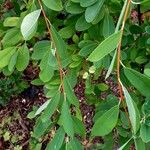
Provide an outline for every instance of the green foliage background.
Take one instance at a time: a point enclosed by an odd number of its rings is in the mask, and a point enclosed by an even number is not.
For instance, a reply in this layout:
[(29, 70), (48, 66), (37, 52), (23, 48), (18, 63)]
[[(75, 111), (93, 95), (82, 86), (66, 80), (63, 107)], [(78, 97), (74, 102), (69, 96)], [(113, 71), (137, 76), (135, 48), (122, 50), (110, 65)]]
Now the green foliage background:
[[(1, 40), (0, 45), (0, 72), (6, 76), (10, 76), (15, 71), (22, 72), (26, 69), (30, 62), (39, 66), (40, 70), (39, 77), (31, 82), (35, 85), (43, 85), (45, 94), (48, 99), (30, 118), (36, 118), (36, 124), (33, 131), (30, 143), (30, 149), (41, 149), (42, 144), (42, 140), (53, 128), (57, 126), (54, 136), (48, 143), (46, 147), (47, 150), (58, 149), (65, 149), (69, 150), (84, 149), (83, 145), (81, 144), (76, 135), (79, 135), (82, 139), (86, 139), (86, 130), (83, 122), (78, 100), (73, 91), (73, 89), (79, 80), (84, 80), (86, 85), (85, 93), (88, 102), (94, 104), (96, 108), (93, 127), (89, 136), (90, 140), (97, 136), (103, 136), (105, 143), (97, 146), (96, 149), (110, 149), (112, 143), (107, 142), (107, 138), (112, 138), (115, 133), (118, 135), (118, 143), (120, 150), (125, 149), (129, 149), (130, 145), (134, 143), (137, 150), (149, 149), (150, 136), (149, 132), (150, 128), (150, 114), (149, 110), (150, 100), (150, 31), (150, 17), (146, 15), (150, 5), (149, 1), (147, 0), (141, 2), (135, 1), (130, 2), (126, 0), (40, 0), (14, 0), (4, 5), (4, 1), (0, 0), (1, 5), (0, 16), (0, 36)], [(122, 102), (112, 93), (108, 93), (110, 94), (105, 101), (100, 100), (99, 93), (106, 91), (110, 91), (106, 84), (93, 84), (92, 79), (97, 80), (100, 74), (104, 70), (108, 70), (106, 77), (107, 78), (111, 75), (116, 83), (116, 71), (117, 65), (116, 57), (118, 44), (120, 43), (120, 38), (122, 38), (121, 56), (121, 79), (120, 83), (124, 94), (124, 104), (128, 111), (128, 116), (127, 118)], [(127, 3), (130, 3), (130, 8), (122, 37), (120, 30), (126, 9)], [(140, 7), (141, 17), (139, 17), (136, 10)], [(71, 108), (74, 108), (75, 114), (71, 113)]]

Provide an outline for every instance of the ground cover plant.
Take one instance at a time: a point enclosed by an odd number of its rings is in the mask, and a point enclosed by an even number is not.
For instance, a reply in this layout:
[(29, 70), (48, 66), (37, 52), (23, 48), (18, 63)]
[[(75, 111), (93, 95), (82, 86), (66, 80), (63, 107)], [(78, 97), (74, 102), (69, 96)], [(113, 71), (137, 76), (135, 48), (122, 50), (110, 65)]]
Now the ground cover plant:
[(0, 0), (0, 101), (0, 149), (29, 150), (74, 150), (78, 149), (113, 150), (150, 150), (150, 59), (150, 0), (54, 0)]

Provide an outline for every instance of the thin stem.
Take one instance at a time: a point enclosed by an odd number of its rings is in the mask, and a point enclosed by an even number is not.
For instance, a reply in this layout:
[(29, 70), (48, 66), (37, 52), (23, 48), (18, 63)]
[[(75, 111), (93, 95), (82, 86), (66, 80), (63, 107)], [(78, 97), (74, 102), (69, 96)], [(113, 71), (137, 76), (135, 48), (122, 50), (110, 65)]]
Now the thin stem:
[(119, 31), (120, 26), (122, 22), (122, 18), (123, 19), (126, 8), (128, 1), (129, 0), (126, 0), (124, 3), (124, 5), (122, 9), (121, 13), (119, 17), (115, 31), (115, 32)]
[(121, 53), (121, 46), (123, 34), (124, 32), (125, 24), (128, 14), (130, 6), (131, 0), (128, 0), (126, 7), (126, 8), (122, 24), (121, 30), (121, 34), (119, 43), (117, 51), (117, 74), (118, 86), (120, 98), (120, 102), (121, 100), (127, 117), (130, 124), (130, 121), (128, 113), (124, 102), (124, 97), (122, 87), (120, 81), (121, 81), (120, 78), (120, 67)]
[(38, 2), (40, 6), (42, 13), (44, 17), (45, 21), (48, 31), (48, 33), (51, 38), (56, 51), (56, 57), (59, 68), (60, 78), (62, 87), (62, 91), (64, 94), (64, 90), (63, 77), (63, 71), (61, 63), (60, 57), (57, 51), (55, 43), (52, 35), (50, 27), (51, 25), (51, 23), (47, 17), (42, 5), (41, 0), (38, 0)]
[[(125, 12), (128, 0), (125, 0), (122, 10), (117, 23), (116, 27), (115, 32), (118, 32), (121, 25), (122, 21), (124, 17)], [(114, 55), (109, 68), (106, 75), (105, 79), (107, 79), (110, 75), (113, 69), (117, 54), (117, 48), (114, 53)]]
[(122, 88), (120, 82), (120, 66), (121, 52), (121, 46), (123, 34), (124, 32), (125, 24), (127, 17), (129, 9), (129, 8), (131, 1), (132, 0), (128, 0), (128, 2), (126, 8), (125, 14), (123, 20), (121, 30), (121, 34), (119, 43), (117, 51), (117, 72), (118, 86), (120, 95), (120, 99), (123, 100), (124, 100), (124, 98)]

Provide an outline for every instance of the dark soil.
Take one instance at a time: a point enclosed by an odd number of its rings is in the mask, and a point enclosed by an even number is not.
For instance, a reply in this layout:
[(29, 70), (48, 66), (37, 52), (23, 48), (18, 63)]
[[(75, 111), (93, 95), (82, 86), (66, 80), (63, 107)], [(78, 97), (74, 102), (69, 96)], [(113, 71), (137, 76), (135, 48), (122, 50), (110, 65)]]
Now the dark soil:
[[(31, 111), (33, 106), (39, 106), (43, 104), (46, 100), (46, 99), (44, 96), (42, 88), (38, 88), (33, 86), (30, 87), (20, 95), (18, 97), (14, 97), (7, 106), (3, 107), (0, 111), (0, 123), (6, 118), (11, 116), (14, 117), (14, 112), (17, 112), (19, 114), (19, 118), (12, 121), (11, 124), (8, 124), (6, 129), (10, 131), (12, 135), (16, 135), (24, 137), (21, 139), (23, 140), (18, 141), (17, 144), (23, 146), (23, 150), (27, 150), (28, 148), (28, 144), (30, 136), (30, 131), (34, 130), (33, 129), (34, 124), (35, 120), (31, 120), (27, 118), (28, 113)], [(4, 142), (4, 141), (1, 136), (0, 143), (0, 150), (1, 150), (9, 149), (11, 147), (11, 143), (7, 142)], [(0, 129), (3, 130), (3, 129), (4, 128)]]

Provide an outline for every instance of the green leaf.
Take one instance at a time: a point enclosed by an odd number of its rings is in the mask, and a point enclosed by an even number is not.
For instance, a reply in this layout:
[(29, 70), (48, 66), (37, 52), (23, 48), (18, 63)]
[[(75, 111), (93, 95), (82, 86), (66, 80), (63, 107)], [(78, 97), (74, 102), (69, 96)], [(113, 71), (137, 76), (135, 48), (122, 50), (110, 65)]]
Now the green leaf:
[(149, 10), (150, 6), (150, 1), (148, 0), (144, 0), (141, 4), (141, 13), (143, 13)]
[(93, 127), (91, 132), (92, 134), (92, 136), (104, 136), (110, 133), (112, 130), (116, 125), (118, 120), (119, 110), (119, 106), (117, 105), (113, 107), (106, 112), (99, 118), (96, 121)]
[(18, 55), (16, 65), (16, 67), (18, 71), (22, 71), (25, 70), (29, 63), (30, 56), (29, 55), (29, 50), (26, 44), (23, 45), (23, 46), (18, 49)]
[(86, 130), (82, 121), (77, 118), (73, 116), (72, 115), (74, 129), (75, 133), (80, 134), (83, 138), (85, 136)]
[(64, 86), (67, 98), (71, 104), (76, 105), (74, 106), (79, 107), (79, 103), (76, 96), (75, 95), (73, 89), (70, 84), (68, 80), (67, 81), (67, 77), (64, 77)]
[(51, 98), (50, 102), (46, 108), (41, 116), (41, 119), (44, 121), (49, 120), (49, 119), (53, 114), (56, 110), (59, 104), (60, 100), (60, 92), (58, 91), (55, 95), (55, 96)]
[(36, 116), (40, 114), (43, 110), (45, 110), (50, 102), (50, 100), (47, 100), (46, 102), (39, 107), (37, 111), (36, 111), (34, 116)]
[(35, 44), (33, 48), (32, 60), (33, 59), (38, 60), (42, 59), (45, 54), (48, 50), (50, 51), (51, 50), (50, 41), (46, 40), (42, 40), (44, 41), (40, 41)]
[(63, 143), (65, 137), (65, 133), (62, 127), (60, 127), (57, 131), (54, 137), (48, 144), (46, 148), (46, 150), (59, 150), (61, 147)]
[(150, 133), (149, 135), (150, 131), (150, 126), (145, 125), (147, 124), (142, 123), (141, 125), (140, 132), (140, 136), (142, 140), (146, 143), (150, 142)]
[(59, 34), (53, 26), (51, 24), (52, 37), (54, 41), (56, 48), (60, 58), (63, 60), (67, 59), (68, 57), (66, 46), (65, 42), (63, 40)]
[(39, 75), (40, 79), (44, 82), (48, 82), (54, 75), (54, 71), (51, 66), (47, 65), (46, 64), (45, 69), (41, 70), (40, 74)]
[(145, 29), (146, 33), (150, 34), (150, 26), (149, 25), (145, 27)]
[(100, 83), (99, 85), (98, 83), (98, 89), (101, 91), (105, 91), (109, 89), (109, 86), (108, 85), (104, 83)]
[(20, 29), (15, 28), (11, 28), (13, 29), (8, 30), (2, 40), (2, 43), (4, 47), (7, 47), (16, 45), (21, 39), (22, 41), (22, 36), (19, 30)]
[(85, 9), (78, 4), (79, 3), (74, 3), (70, 1), (69, 0), (66, 4), (66, 10), (68, 13), (75, 14), (79, 14), (83, 12), (84, 10)]
[(54, 62), (54, 65), (56, 65), (56, 60), (54, 59), (53, 61), (53, 58), (55, 58), (50, 50), (48, 50), (44, 55), (41, 61), (40, 66), (41, 71), (39, 75), (40, 79), (44, 82), (46, 82), (51, 81), (49, 80), (53, 77), (54, 73), (54, 66), (52, 66)]
[(70, 0), (75, 3), (80, 3), (80, 0)]
[(103, 18), (105, 13), (105, 7), (103, 6), (95, 18), (92, 22), (93, 25), (95, 25), (99, 23)]
[(92, 43), (88, 44), (82, 48), (81, 49), (79, 53), (79, 55), (85, 57), (91, 53), (97, 46), (97, 43)]
[(80, 5), (83, 7), (87, 7), (92, 5), (98, 1), (96, 0), (80, 0)]
[(16, 49), (15, 47), (10, 47), (8, 48), (7, 48), (3, 50), (0, 51), (0, 68), (3, 68), (8, 65), (12, 55), (15, 53)]
[(121, 146), (118, 150), (123, 150), (131, 140), (133, 138), (130, 138), (126, 143)]
[(22, 22), (21, 27), (21, 32), (25, 40), (30, 40), (32, 38), (36, 31), (37, 27), (37, 22), (41, 12), (41, 9), (34, 11), (25, 16), (25, 17)]
[(66, 100), (64, 100), (61, 111), (61, 117), (60, 115), (61, 124), (63, 127), (65, 131), (68, 135), (69, 136), (73, 138), (74, 136), (73, 119), (72, 121), (71, 115), (68, 104)]
[(66, 150), (84, 150), (84, 149), (79, 141), (75, 138), (73, 139), (71, 139), (69, 143), (66, 144)]
[(4, 141), (9, 141), (11, 137), (11, 135), (9, 131), (6, 131), (3, 135)]
[(87, 7), (86, 11), (85, 12), (85, 17), (86, 21), (90, 23), (91, 22), (94, 20), (101, 9), (105, 0), (98, 0), (96, 3), (91, 6)]
[(83, 31), (88, 29), (93, 25), (91, 24), (87, 22), (86, 23), (85, 17), (83, 14), (77, 21), (75, 27), (77, 31)]
[(129, 29), (132, 35), (133, 34), (142, 34), (143, 32), (143, 31), (141, 27), (137, 25), (131, 25), (129, 28)]
[(90, 55), (88, 58), (88, 60), (92, 61), (90, 62), (95, 62), (101, 60), (103, 58), (115, 49), (118, 45), (120, 39), (121, 31), (118, 32), (113, 34), (107, 38), (102, 42), (100, 44)]
[(61, 0), (42, 0), (43, 3), (50, 9), (56, 11), (61, 11), (63, 9), (62, 2)]
[(134, 138), (134, 141), (136, 150), (145, 150), (145, 143), (140, 139), (142, 138)]
[(67, 39), (71, 38), (75, 33), (75, 31), (74, 26), (70, 25), (70, 26), (65, 27), (60, 30), (59, 33), (60, 34), (62, 38)]
[(8, 69), (10, 72), (14, 70), (17, 60), (18, 55), (18, 51), (14, 53), (11, 58), (8, 65)]
[(150, 89), (150, 78), (132, 69), (128, 68), (124, 68), (124, 71), (125, 75), (132, 85), (138, 90), (145, 96), (149, 97), (150, 95), (150, 91), (149, 93)]
[(107, 72), (105, 79), (107, 79), (110, 75), (113, 69), (115, 62), (117, 54), (117, 50), (115, 50), (115, 52), (113, 56), (113, 58)]
[(51, 125), (51, 121), (49, 120), (44, 121), (40, 119), (39, 118), (34, 128), (33, 134), (32, 137), (35, 137), (38, 141), (39, 139), (40, 138), (45, 134), (45, 133), (50, 126)]
[(41, 150), (42, 146), (42, 143), (39, 143), (35, 145), (35, 150)]
[(129, 116), (131, 123), (134, 135), (135, 134), (136, 134), (139, 128), (140, 124), (140, 115), (137, 107), (135, 103), (125, 87), (122, 85), (122, 87), (126, 101), (127, 106), (129, 114)]
[(44, 85), (44, 82), (43, 82), (38, 78), (31, 81), (32, 86), (33, 85), (38, 86)]
[(110, 13), (106, 12), (105, 15), (103, 23), (103, 30), (102, 28), (103, 36), (106, 38), (110, 36), (110, 35), (114, 33), (115, 29), (115, 27), (113, 19), (109, 14)]
[(12, 27), (17, 26), (19, 21), (19, 17), (8, 17), (4, 20), (3, 25), (6, 27)]

